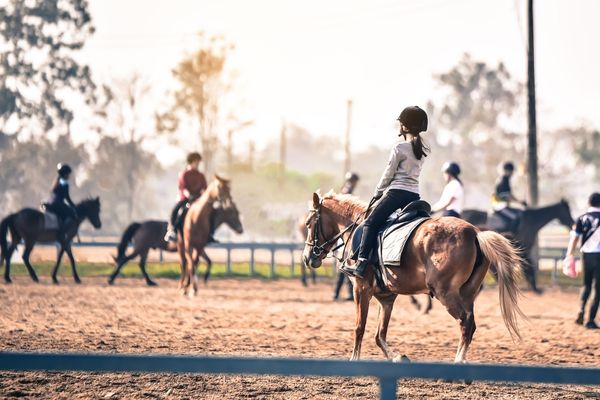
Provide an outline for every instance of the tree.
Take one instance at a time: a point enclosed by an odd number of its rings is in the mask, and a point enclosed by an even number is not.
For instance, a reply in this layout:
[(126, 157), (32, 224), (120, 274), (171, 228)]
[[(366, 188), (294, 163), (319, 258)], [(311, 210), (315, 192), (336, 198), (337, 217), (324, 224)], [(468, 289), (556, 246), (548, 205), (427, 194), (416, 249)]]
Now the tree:
[(514, 80), (504, 65), (500, 62), (495, 68), (483, 62), (475, 61), (466, 53), (458, 64), (450, 70), (435, 77), (441, 85), (445, 95), (441, 101), (429, 103), (428, 107), (434, 140), (432, 144), (436, 162), (432, 172), (439, 176), (439, 169), (445, 160), (454, 160), (460, 163), (466, 179), (471, 181), (489, 182), (489, 190), (494, 181), (499, 163), (509, 158), (518, 163), (524, 158), (526, 144), (523, 133), (514, 129), (515, 116), (521, 109), (523, 84)]
[(0, 9), (0, 85), (0, 131), (9, 134), (28, 130), (42, 129), (46, 131), (55, 130), (59, 133), (67, 133), (74, 114), (65, 101), (66, 93), (71, 92), (79, 93), (87, 103), (93, 103), (95, 87), (89, 67), (78, 63), (73, 57), (73, 53), (82, 48), (86, 40), (94, 31), (86, 0), (9, 0), (8, 5)]
[[(126, 214), (129, 221), (133, 220), (135, 211), (139, 202), (140, 190), (144, 185), (150, 173), (159, 171), (160, 167), (155, 157), (144, 150), (143, 146), (148, 140), (157, 138), (157, 134), (151, 124), (143, 123), (152, 120), (144, 115), (151, 115), (149, 106), (146, 100), (151, 90), (150, 85), (139, 74), (135, 73), (126, 78), (116, 80), (109, 86), (103, 85), (103, 95), (96, 109), (97, 122), (92, 128), (102, 136), (101, 145), (98, 149), (98, 162), (106, 162), (102, 169), (109, 168), (111, 152), (115, 160), (113, 165), (118, 165), (118, 173), (111, 178), (123, 183), (123, 187), (120, 194), (126, 204)], [(101, 173), (97, 178), (106, 179)]]
[[(54, 142), (46, 138), (40, 138), (34, 141), (20, 141), (16, 137), (0, 134), (3, 138), (0, 142), (0, 162), (2, 166), (0, 170), (0, 209), (11, 213), (25, 206), (37, 208), (41, 202), (48, 198), (53, 180), (56, 176), (56, 167), (59, 162), (68, 163), (73, 167), (75, 181), (79, 180), (87, 164), (88, 156), (83, 145), (74, 145), (68, 135), (62, 135)], [(74, 184), (73, 196), (75, 200), (80, 193)]]
[[(151, 178), (156, 177), (162, 168), (154, 155), (146, 151), (136, 142), (125, 142), (115, 137), (105, 136), (101, 140), (96, 149), (95, 162), (88, 171), (86, 179), (81, 188), (81, 192), (99, 195), (102, 201), (102, 209), (103, 231), (113, 233), (119, 232), (128, 223), (137, 218), (147, 218), (147, 213), (153, 206), (154, 195), (148, 185)], [(130, 185), (128, 176), (135, 176), (135, 185)], [(132, 164), (131, 160), (136, 160), (136, 169), (131, 173)]]
[(215, 155), (218, 145), (218, 138), (217, 133), (220, 116), (220, 101), (223, 94), (229, 89), (223, 78), (226, 59), (228, 52), (234, 47), (225, 43), (223, 37), (210, 37), (200, 34), (200, 48), (190, 56), (183, 59), (171, 72), (179, 84), (179, 88), (174, 92), (173, 103), (167, 112), (157, 115), (156, 121), (158, 130), (174, 132), (179, 126), (181, 118), (185, 116), (191, 118), (198, 131), (199, 142), (202, 148), (205, 172), (209, 173), (213, 171)]

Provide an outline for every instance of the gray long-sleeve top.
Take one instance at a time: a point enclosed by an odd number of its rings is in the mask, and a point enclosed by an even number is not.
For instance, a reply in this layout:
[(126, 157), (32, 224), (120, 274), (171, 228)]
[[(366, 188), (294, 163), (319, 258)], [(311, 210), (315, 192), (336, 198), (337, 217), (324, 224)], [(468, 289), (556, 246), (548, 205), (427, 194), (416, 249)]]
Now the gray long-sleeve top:
[(391, 150), (387, 165), (380, 179), (375, 192), (375, 196), (382, 195), (387, 189), (401, 189), (419, 194), (419, 177), (425, 157), (423, 157), (419, 160), (415, 157), (411, 143), (400, 139)]

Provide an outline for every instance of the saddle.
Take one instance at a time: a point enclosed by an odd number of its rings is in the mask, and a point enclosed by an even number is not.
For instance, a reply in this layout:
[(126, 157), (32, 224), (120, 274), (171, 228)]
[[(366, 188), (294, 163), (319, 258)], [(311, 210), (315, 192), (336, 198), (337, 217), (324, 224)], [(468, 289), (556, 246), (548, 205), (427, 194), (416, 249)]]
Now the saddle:
[(523, 210), (511, 208), (507, 208), (499, 211), (496, 211), (488, 217), (487, 226), (488, 228), (497, 232), (502, 232), (516, 234), (520, 224), (523, 213)]
[(54, 213), (47, 210), (48, 204), (49, 203), (41, 203), (40, 207), (40, 211), (43, 213), (44, 219), (44, 229), (47, 230), (58, 230), (60, 227), (58, 216)]
[[(402, 254), (406, 243), (409, 239), (416, 228), (430, 218), (431, 210), (431, 206), (426, 202), (422, 200), (418, 200), (410, 203), (401, 210), (393, 213), (379, 231), (377, 237), (377, 246), (371, 250), (368, 259), (371, 265), (380, 266), (375, 271), (375, 276), (378, 284), (381, 288), (385, 287), (382, 271), (385, 266), (399, 266)], [(356, 260), (358, 256), (358, 252), (364, 228), (362, 223), (356, 229), (352, 237), (351, 250), (351, 259)]]

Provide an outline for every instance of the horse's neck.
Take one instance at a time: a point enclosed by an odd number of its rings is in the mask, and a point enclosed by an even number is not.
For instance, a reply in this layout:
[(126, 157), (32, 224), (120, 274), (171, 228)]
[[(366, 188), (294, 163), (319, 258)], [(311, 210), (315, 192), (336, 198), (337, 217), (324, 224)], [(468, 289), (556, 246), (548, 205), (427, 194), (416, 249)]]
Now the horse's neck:
[(327, 204), (331, 207), (328, 207), (331, 215), (336, 224), (341, 228), (346, 227), (362, 218), (363, 209), (359, 209), (356, 207), (345, 207), (339, 200), (335, 199), (329, 199), (333, 204)]
[(526, 224), (531, 230), (537, 234), (537, 232), (550, 222), (555, 219), (559, 216), (559, 209), (560, 203), (552, 205), (535, 209), (529, 209), (524, 211), (523, 218), (526, 219)]

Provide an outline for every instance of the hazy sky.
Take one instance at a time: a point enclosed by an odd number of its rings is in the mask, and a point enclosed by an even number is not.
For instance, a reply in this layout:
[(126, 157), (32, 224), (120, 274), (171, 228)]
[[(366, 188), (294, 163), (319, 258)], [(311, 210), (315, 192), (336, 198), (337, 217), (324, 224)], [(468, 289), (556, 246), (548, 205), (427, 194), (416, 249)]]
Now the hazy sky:
[[(347, 98), (354, 100), (352, 139), (355, 145), (378, 144), (387, 145), (393, 138), (391, 131), (394, 120), (403, 106), (424, 103), (436, 95), (437, 88), (431, 75), (449, 70), (467, 51), (476, 59), (495, 64), (501, 60), (518, 79), (526, 78), (526, 0), (450, 0), (390, 1), (308, 0), (296, 1), (272, 0), (169, 0), (91, 0), (91, 8), (97, 31), (84, 48), (82, 56), (100, 79), (107, 79), (139, 71), (152, 83), (158, 100), (172, 83), (169, 70), (186, 54), (195, 49), (195, 33), (201, 30), (211, 34), (221, 34), (237, 47), (229, 58), (229, 67), (237, 76), (232, 96), (237, 114), (255, 121), (254, 125), (238, 135), (240, 145), (251, 135), (260, 143), (279, 134), (282, 119), (305, 127), (315, 134), (344, 135)], [(546, 129), (585, 122), (600, 129), (600, 23), (600, 0), (537, 0), (536, 5), (536, 47), (539, 135)]]

